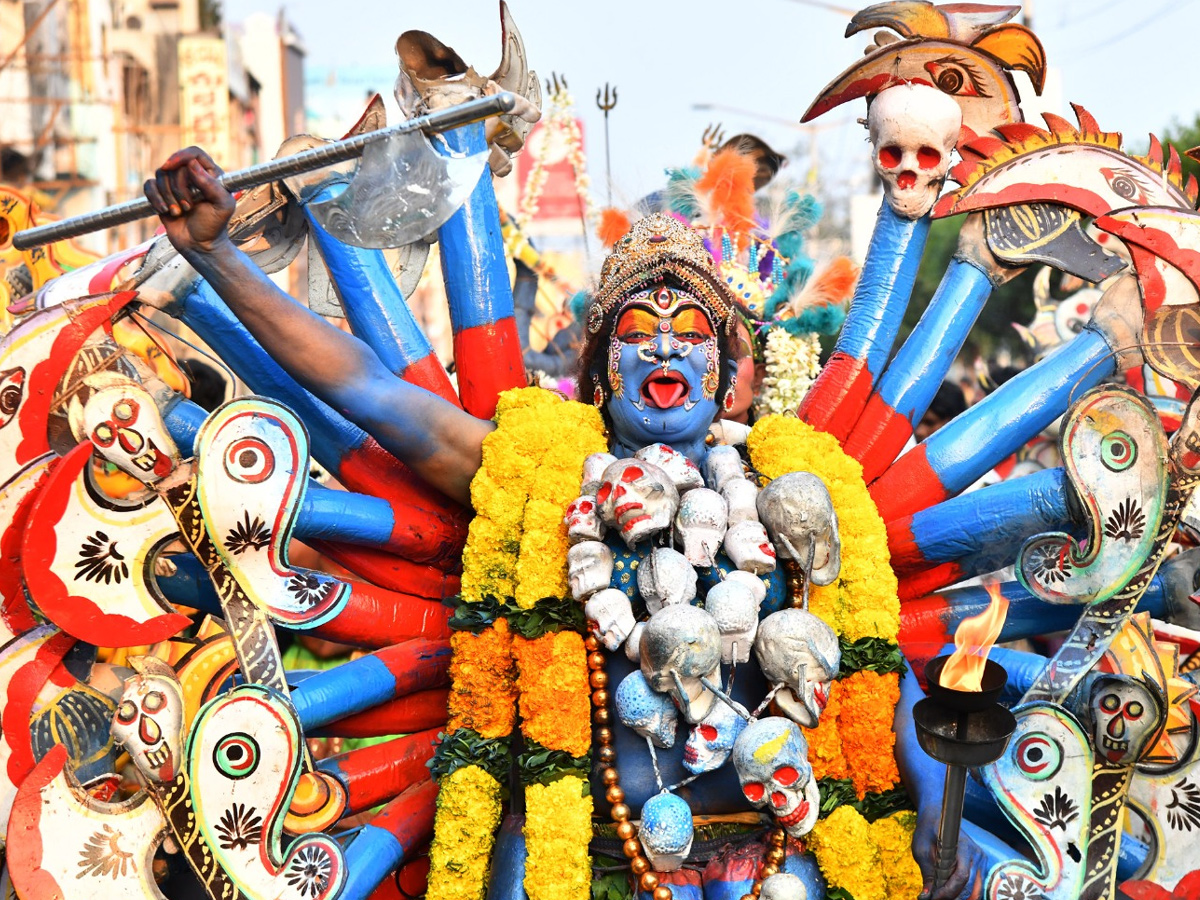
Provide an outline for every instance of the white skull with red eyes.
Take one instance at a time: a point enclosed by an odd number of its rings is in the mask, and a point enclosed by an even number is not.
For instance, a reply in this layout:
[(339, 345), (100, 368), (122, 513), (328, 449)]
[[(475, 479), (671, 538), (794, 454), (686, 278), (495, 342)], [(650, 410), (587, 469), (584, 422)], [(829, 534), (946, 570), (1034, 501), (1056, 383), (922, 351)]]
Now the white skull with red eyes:
[(166, 663), (151, 657), (139, 657), (129, 661), (137, 674), (127, 681), (112, 724), (113, 739), (125, 748), (140, 773), (149, 781), (160, 783), (173, 780), (183, 766), (183, 721), (184, 705), (180, 686), (173, 669)]
[(727, 761), (737, 738), (746, 726), (746, 721), (724, 702), (716, 702), (708, 715), (692, 728), (684, 748), (683, 765), (691, 774), (700, 774), (717, 769)]
[(1152, 736), (1158, 732), (1162, 717), (1161, 700), (1144, 684), (1124, 675), (1101, 675), (1093, 682), (1090, 692), (1089, 710), (1093, 725), (1092, 735), (1097, 755), (1116, 766), (1133, 765), (1144, 752)]
[(883, 182), (887, 202), (898, 215), (910, 219), (919, 219), (931, 209), (940, 192), (950, 165), (952, 152), (961, 130), (962, 116), (958, 103), (940, 90), (925, 85), (903, 84), (884, 90), (872, 100), (868, 115), (868, 126), (873, 152), (873, 166)]
[(573, 501), (567, 508), (564, 521), (568, 529), (568, 540), (572, 545), (585, 541), (599, 541), (604, 537), (605, 527), (598, 515), (598, 504), (595, 496), (585, 494)]
[(770, 809), (789, 836), (799, 838), (808, 833), (816, 823), (819, 811), (819, 793), (807, 759), (808, 747), (800, 727), (790, 720), (782, 717), (768, 717), (748, 724), (734, 743), (732, 758), (744, 795), (756, 808)]
[(173, 471), (181, 457), (165, 427), (151, 396), (132, 382), (127, 385), (104, 388), (92, 394), (82, 409), (82, 436), (91, 440), (97, 451), (106, 460), (145, 484), (156, 484)]
[(629, 458), (616, 461), (605, 470), (597, 495), (602, 519), (608, 526), (617, 529), (629, 547), (662, 531), (670, 526), (679, 503), (679, 494), (669, 476), (659, 467), (644, 461)]

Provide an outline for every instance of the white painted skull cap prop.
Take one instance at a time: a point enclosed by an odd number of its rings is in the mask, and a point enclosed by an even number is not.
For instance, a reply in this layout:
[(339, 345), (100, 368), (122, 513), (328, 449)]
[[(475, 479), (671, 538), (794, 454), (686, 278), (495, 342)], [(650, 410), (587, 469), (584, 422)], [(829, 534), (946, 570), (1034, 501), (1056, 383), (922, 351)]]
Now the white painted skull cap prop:
[(725, 580), (710, 588), (705, 599), (705, 609), (715, 620), (721, 634), (722, 662), (726, 664), (748, 662), (759, 622), (758, 617), (759, 605), (749, 587), (740, 581)]
[(761, 886), (760, 900), (807, 900), (807, 891), (802, 880), (797, 876), (783, 871), (764, 879)]
[(636, 623), (629, 598), (621, 590), (608, 588), (595, 593), (585, 604), (584, 613), (592, 633), (611, 652), (617, 650), (629, 635)]
[(950, 166), (952, 152), (961, 132), (962, 114), (957, 102), (939, 89), (923, 85), (905, 84), (885, 89), (871, 101), (868, 117), (873, 166), (883, 181), (886, 200), (898, 216), (917, 220), (927, 214), (937, 199)]
[(655, 548), (639, 565), (637, 571), (638, 590), (651, 616), (666, 606), (690, 603), (697, 595), (697, 574), (685, 556), (672, 548)]
[(760, 608), (766, 597), (767, 587), (762, 578), (751, 573), (737, 570), (722, 574), (722, 580), (744, 584), (752, 593)]
[(758, 512), (774, 543), (778, 555), (806, 566), (811, 554), (813, 570), (808, 574), (812, 584), (823, 586), (833, 583), (840, 571), (840, 543), (836, 513), (827, 487), (816, 475), (806, 472), (792, 472), (776, 478), (761, 491), (758, 497)]
[(717, 491), (721, 491), (727, 482), (732, 479), (745, 477), (744, 469), (739, 451), (735, 447), (719, 445), (710, 449), (705, 455), (704, 466), (705, 481), (708, 487)]
[(649, 798), (642, 807), (638, 836), (654, 870), (658, 872), (669, 872), (678, 870), (690, 852), (694, 835), (693, 817), (688, 804), (678, 796), (664, 792)]
[(597, 491), (603, 479), (603, 472), (618, 459), (612, 453), (600, 452), (589, 455), (584, 461), (583, 468), (581, 494), (594, 495)]
[(584, 541), (598, 541), (603, 539), (606, 529), (599, 516), (599, 505), (595, 496), (584, 494), (568, 505), (563, 521), (567, 526), (567, 535), (569, 543), (574, 545)]
[(776, 554), (763, 524), (752, 521), (744, 521), (727, 529), (723, 544), (726, 554), (738, 569), (757, 576), (766, 574), (776, 569)]
[(635, 458), (656, 465), (669, 475), (679, 494), (704, 486), (704, 479), (698, 467), (687, 457), (664, 443), (656, 443), (640, 449), (635, 453)]
[(757, 508), (758, 486), (751, 480), (744, 478), (728, 480), (719, 492), (726, 502), (728, 510), (727, 519), (730, 527), (743, 521), (759, 521)]
[(669, 528), (679, 504), (679, 494), (668, 474), (654, 464), (631, 458), (617, 460), (605, 469), (597, 494), (602, 520), (610, 527), (616, 529), (626, 543), (630, 547)]
[(675, 521), (677, 535), (684, 548), (684, 554), (691, 565), (703, 568), (712, 568), (727, 530), (728, 518), (727, 504), (721, 494), (706, 488), (697, 488), (683, 495)]
[(567, 557), (568, 567), (568, 581), (574, 600), (583, 601), (595, 593), (610, 586), (614, 563), (612, 551), (604, 544), (598, 541), (586, 541), (570, 547)]

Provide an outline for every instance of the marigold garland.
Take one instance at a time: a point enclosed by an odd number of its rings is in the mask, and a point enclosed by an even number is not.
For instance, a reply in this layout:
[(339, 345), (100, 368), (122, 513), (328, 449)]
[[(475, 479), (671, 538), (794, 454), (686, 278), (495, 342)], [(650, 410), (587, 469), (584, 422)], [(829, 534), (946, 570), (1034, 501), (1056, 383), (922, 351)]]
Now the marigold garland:
[(880, 792), (890, 789), (899, 782), (900, 776), (894, 755), (895, 735), (893, 731), (894, 711), (899, 701), (899, 676), (895, 674), (880, 675), (874, 672), (859, 671), (838, 682), (842, 689), (842, 714), (838, 720), (842, 749), (859, 800), (868, 792)]
[(590, 694), (586, 656), (582, 635), (563, 631), (548, 633), (532, 641), (517, 636), (513, 640), (513, 655), (517, 662), (522, 734), (548, 749), (565, 751), (575, 758), (586, 755), (591, 747)]
[(899, 605), (897, 580), (889, 565), (880, 565), (880, 561), (890, 560), (885, 526), (865, 486), (860, 463), (845, 454), (836, 439), (793, 417), (769, 416), (756, 423), (747, 442), (754, 467), (771, 479), (795, 471), (809, 471), (819, 476), (829, 489), (838, 518), (842, 549), (842, 565), (838, 580), (826, 587), (813, 586), (810, 593), (810, 609), (830, 624), (840, 635), (853, 642), (864, 637), (880, 637), (894, 643), (899, 635)]
[(820, 868), (831, 888), (840, 888), (853, 896), (854, 900), (915, 900), (922, 887), (919, 870), (909, 851), (916, 815), (906, 810), (869, 824), (853, 807), (842, 806), (828, 817), (818, 822), (809, 836), (809, 848), (813, 850)]
[(486, 893), (495, 830), (499, 823), (501, 812), (501, 786), (493, 777), (478, 766), (464, 766), (441, 778), (434, 827), (434, 839), (430, 848), (430, 869), (428, 883), (428, 895), (443, 900), (482, 900)]
[(512, 651), (512, 639), (506, 619), (501, 618), (479, 633), (460, 631), (451, 636), (452, 655), (450, 673), (452, 687), (448, 700), (449, 719), (447, 731), (451, 733), (460, 728), (468, 728), (487, 738), (500, 738), (510, 734), (515, 720), (516, 704), (515, 667)]
[[(525, 832), (527, 849), (524, 885), (529, 900), (583, 900), (590, 895), (592, 874), (588, 848), (592, 835), (591, 821), (593, 805), (586, 780), (576, 775), (567, 775), (547, 785), (533, 784), (525, 788), (526, 814)], [(431, 885), (429, 896), (442, 899), (441, 895), (433, 894)]]

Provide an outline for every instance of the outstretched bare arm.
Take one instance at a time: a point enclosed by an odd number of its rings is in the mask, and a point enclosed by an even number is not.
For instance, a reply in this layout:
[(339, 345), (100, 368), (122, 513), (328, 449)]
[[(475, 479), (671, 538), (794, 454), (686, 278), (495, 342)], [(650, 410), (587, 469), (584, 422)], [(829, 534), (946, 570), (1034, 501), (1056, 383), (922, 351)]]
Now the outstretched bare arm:
[(365, 343), (337, 329), (284, 294), (229, 239), (226, 228), (235, 201), (217, 180), (221, 172), (202, 150), (188, 148), (173, 155), (145, 186), (146, 195), (159, 215), (171, 243), (209, 283), (274, 359), (299, 383), (377, 439), (382, 446), (411, 466), (421, 477), (455, 500), (469, 504), (469, 483), (481, 462), (481, 442), (494, 425), (476, 418), (431, 393), (407, 383), (391, 373)]

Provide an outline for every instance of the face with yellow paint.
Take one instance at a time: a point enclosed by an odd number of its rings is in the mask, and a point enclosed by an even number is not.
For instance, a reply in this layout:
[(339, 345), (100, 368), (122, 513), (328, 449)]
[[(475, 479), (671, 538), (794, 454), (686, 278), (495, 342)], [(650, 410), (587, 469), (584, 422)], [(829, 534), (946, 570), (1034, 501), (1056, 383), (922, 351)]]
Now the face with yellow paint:
[(819, 794), (808, 758), (808, 747), (800, 727), (790, 720), (782, 717), (768, 717), (749, 724), (735, 742), (732, 757), (744, 795), (755, 807), (770, 811), (790, 837), (799, 838), (808, 833), (815, 824), (819, 813)]

